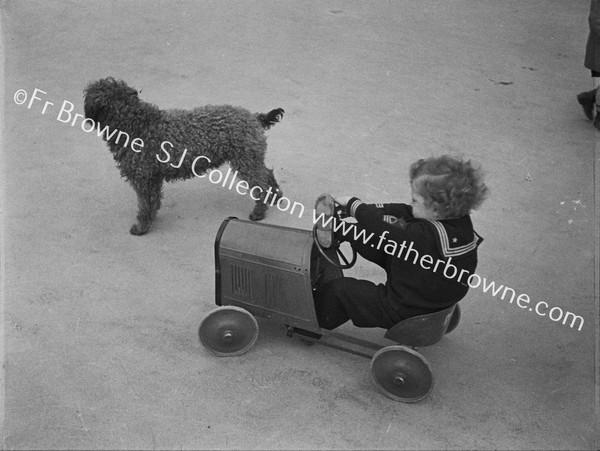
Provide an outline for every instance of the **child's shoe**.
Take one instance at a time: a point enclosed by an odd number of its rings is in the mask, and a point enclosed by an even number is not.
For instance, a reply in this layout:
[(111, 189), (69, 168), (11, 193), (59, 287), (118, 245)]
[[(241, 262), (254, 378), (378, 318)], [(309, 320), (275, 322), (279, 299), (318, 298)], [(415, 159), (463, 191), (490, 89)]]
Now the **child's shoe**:
[(328, 248), (332, 246), (334, 240), (333, 231), (333, 221), (335, 221), (334, 212), (335, 214), (335, 203), (333, 197), (328, 194), (322, 194), (317, 199), (315, 206), (315, 218), (319, 220), (315, 223), (315, 231), (316, 237), (321, 247)]
[(577, 95), (577, 99), (580, 105), (582, 106), (584, 113), (588, 119), (592, 120), (594, 117), (594, 110), (596, 93), (596, 89), (585, 92), (583, 92)]

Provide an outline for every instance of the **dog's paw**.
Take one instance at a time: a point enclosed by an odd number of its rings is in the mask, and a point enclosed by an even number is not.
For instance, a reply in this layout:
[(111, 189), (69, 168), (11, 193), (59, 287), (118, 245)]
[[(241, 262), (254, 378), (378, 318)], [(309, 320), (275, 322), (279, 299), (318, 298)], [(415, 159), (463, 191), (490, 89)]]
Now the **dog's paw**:
[(143, 235), (147, 233), (149, 229), (149, 227), (142, 227), (138, 224), (135, 224), (130, 228), (130, 232), (132, 235), (139, 236)]
[(259, 221), (263, 219), (264, 219), (265, 215), (264, 211), (260, 211), (258, 212), (254, 211), (249, 215), (249, 219), (253, 221)]

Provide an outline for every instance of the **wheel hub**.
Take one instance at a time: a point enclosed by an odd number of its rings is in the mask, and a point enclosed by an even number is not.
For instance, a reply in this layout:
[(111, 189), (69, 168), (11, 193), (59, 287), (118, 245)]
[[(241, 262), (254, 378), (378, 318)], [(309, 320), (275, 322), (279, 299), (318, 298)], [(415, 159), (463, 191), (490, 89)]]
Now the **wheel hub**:
[(394, 377), (393, 381), (394, 385), (401, 386), (405, 384), (405, 376), (402, 374)]

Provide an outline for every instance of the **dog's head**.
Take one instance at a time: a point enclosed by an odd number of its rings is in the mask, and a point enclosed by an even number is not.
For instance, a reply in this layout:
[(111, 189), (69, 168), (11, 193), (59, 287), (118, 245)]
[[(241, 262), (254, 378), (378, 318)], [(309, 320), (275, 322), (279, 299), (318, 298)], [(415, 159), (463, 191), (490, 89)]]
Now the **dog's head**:
[(113, 118), (123, 115), (140, 104), (137, 91), (129, 86), (123, 81), (109, 77), (89, 84), (84, 91), (84, 109), (85, 117), (91, 119), (97, 123), (103, 123), (110, 124)]

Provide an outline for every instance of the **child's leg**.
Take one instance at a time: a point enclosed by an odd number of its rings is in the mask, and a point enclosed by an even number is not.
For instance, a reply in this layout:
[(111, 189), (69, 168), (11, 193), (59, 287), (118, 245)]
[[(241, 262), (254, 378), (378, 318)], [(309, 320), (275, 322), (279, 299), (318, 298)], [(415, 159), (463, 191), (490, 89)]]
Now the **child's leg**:
[(358, 327), (376, 327), (389, 328), (399, 322), (401, 318), (391, 318), (384, 306), (383, 298), (384, 294), (384, 286), (375, 284), (369, 281), (345, 277), (327, 282), (314, 292), (315, 305), (319, 326), (330, 331), (350, 320)]

